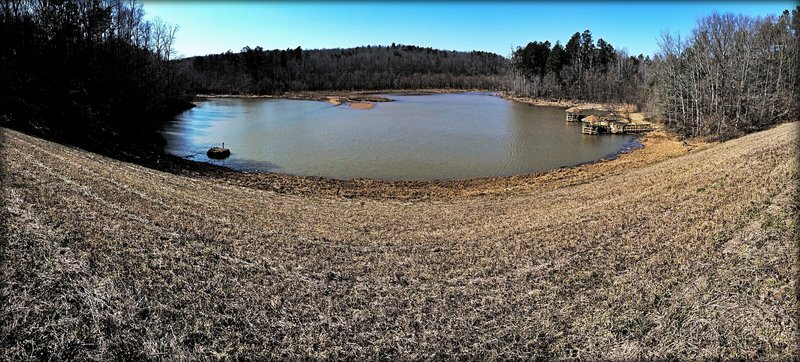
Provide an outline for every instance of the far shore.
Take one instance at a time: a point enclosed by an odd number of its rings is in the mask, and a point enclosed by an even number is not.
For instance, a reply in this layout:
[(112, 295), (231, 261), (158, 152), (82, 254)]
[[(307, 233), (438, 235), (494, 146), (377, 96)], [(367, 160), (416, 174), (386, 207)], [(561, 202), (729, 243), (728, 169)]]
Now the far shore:
[(374, 103), (391, 102), (392, 99), (380, 95), (390, 94), (413, 95), (427, 95), (453, 93), (462, 93), (475, 92), (488, 93), (509, 100), (536, 106), (558, 107), (565, 108), (576, 107), (587, 112), (598, 111), (615, 112), (636, 123), (649, 122), (643, 112), (639, 112), (635, 105), (614, 103), (610, 104), (563, 99), (548, 99), (517, 96), (501, 91), (486, 89), (403, 89), (340, 91), (316, 91), (288, 92), (276, 95), (230, 94), (197, 94), (195, 98), (252, 98), (309, 100), (326, 102), (336, 106), (344, 104), (353, 109), (374, 109)]
[(536, 106), (543, 106), (569, 108), (576, 107), (583, 111), (590, 113), (594, 111), (612, 112), (617, 114), (622, 117), (626, 118), (634, 123), (654, 123), (648, 120), (644, 112), (640, 112), (636, 106), (632, 104), (616, 103), (611, 103), (607, 104), (595, 102), (589, 102), (561, 99), (547, 99), (517, 96), (502, 92), (498, 94), (502, 98)]
[(495, 91), (480, 89), (392, 89), (388, 90), (320, 91), (286, 92), (282, 94), (272, 95), (244, 94), (197, 94), (195, 98), (232, 98), (261, 99), (280, 99), (309, 100), (326, 102), (336, 106), (347, 104), (350, 108), (359, 109), (371, 109), (375, 105), (369, 106), (365, 104), (388, 102), (393, 100), (379, 95), (386, 94), (419, 95), (426, 95), (452, 93), (481, 92), (492, 93), (498, 93)]

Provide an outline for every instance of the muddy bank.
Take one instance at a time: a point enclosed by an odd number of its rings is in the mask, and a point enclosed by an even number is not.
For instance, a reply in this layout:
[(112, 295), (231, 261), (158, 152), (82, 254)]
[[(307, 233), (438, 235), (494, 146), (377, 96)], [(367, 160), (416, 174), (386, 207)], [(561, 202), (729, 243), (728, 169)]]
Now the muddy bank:
[(386, 90), (342, 91), (320, 91), (288, 92), (278, 95), (225, 94), (200, 94), (196, 95), (196, 99), (215, 98), (248, 98), (281, 99), (312, 100), (328, 102), (337, 105), (349, 102), (388, 102), (393, 101), (389, 98), (378, 96), (382, 94), (425, 95), (452, 93), (476, 92), (495, 93), (491, 90), (479, 89), (388, 89)]
[(376, 104), (369, 102), (350, 102), (348, 105), (349, 108), (361, 110), (369, 110), (374, 108)]
[(280, 95), (247, 95), (225, 94), (200, 94), (196, 95), (196, 99), (219, 98), (239, 98), (262, 99), (282, 99), (305, 100), (322, 101), (337, 105), (350, 102), (388, 102), (393, 101), (388, 98), (365, 94), (332, 92), (308, 92), (306, 93), (288, 93)]
[[(564, 99), (547, 99), (516, 96), (508, 93), (485, 89), (387, 89), (385, 90), (341, 91), (318, 91), (288, 92), (277, 95), (224, 94), (199, 94), (195, 97), (199, 99), (212, 98), (250, 98), (283, 99), (311, 100), (328, 102), (337, 105), (350, 102), (391, 102), (392, 100), (381, 95), (389, 94), (410, 95), (427, 95), (453, 93), (477, 92), (494, 94), (502, 98), (537, 106), (548, 106), (568, 108), (577, 107), (583, 110), (592, 110), (609, 111), (609, 104), (593, 102), (582, 102)], [(613, 104), (614, 110), (618, 112), (634, 113), (638, 110), (634, 105), (626, 104)]]
[(607, 104), (596, 102), (585, 102), (566, 99), (547, 99), (530, 97), (518, 96), (505, 92), (500, 92), (496, 94), (502, 98), (524, 103), (539, 106), (543, 106), (562, 107), (567, 108), (576, 107), (583, 110), (600, 110), (607, 111), (610, 105), (616, 107), (621, 107), (620, 111), (634, 112), (637, 108), (633, 105), (627, 104)]
[(501, 92), (496, 94), (502, 98), (518, 102), (536, 106), (544, 106), (568, 108), (575, 107), (586, 113), (590, 113), (594, 111), (613, 113), (620, 117), (627, 119), (635, 123), (653, 123), (644, 112), (639, 112), (638, 108), (632, 104), (585, 102), (563, 99), (547, 99), (528, 97), (516, 96), (505, 92)]
[(540, 173), (459, 180), (425, 180), (419, 181), (356, 179), (345, 180), (308, 176), (299, 176), (274, 173), (244, 172), (204, 163), (185, 160), (172, 156), (168, 162), (163, 162), (157, 167), (173, 173), (258, 189), (290, 194), (315, 195), (324, 195), (348, 198), (419, 200), (480, 196), (495, 194), (511, 194), (538, 189), (551, 189), (580, 183), (617, 174), (709, 147), (710, 143), (696, 142), (683, 142), (662, 131), (656, 131), (641, 137), (636, 144), (617, 154), (613, 154), (596, 162), (552, 170)]

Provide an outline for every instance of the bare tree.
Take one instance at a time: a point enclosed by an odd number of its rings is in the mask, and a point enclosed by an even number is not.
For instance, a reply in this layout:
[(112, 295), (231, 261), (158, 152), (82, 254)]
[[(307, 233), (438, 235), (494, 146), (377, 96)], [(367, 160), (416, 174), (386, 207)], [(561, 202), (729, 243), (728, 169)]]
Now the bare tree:
[(716, 13), (700, 19), (688, 38), (684, 39), (668, 34), (662, 34), (651, 101), (654, 109), (669, 127), (688, 137), (703, 136), (726, 138), (764, 128), (797, 115), (795, 82), (798, 75), (798, 32), (791, 27), (797, 20), (797, 9), (791, 13), (787, 11), (777, 17), (754, 18), (749, 16)]

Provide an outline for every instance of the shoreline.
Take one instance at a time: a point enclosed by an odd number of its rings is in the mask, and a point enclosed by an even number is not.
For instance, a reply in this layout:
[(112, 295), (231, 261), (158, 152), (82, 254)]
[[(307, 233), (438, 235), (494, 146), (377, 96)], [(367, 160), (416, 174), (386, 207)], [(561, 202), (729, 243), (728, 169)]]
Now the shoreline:
[[(254, 172), (242, 171), (198, 161), (187, 160), (173, 155), (168, 155), (182, 160), (172, 172), (202, 179), (213, 179), (242, 186), (288, 194), (325, 195), (349, 198), (360, 197), (375, 199), (394, 199), (417, 200), (466, 196), (480, 196), (545, 187), (550, 188), (582, 183), (593, 178), (612, 175), (710, 147), (711, 143), (698, 140), (683, 141), (663, 130), (658, 130), (636, 137), (634, 143), (597, 160), (540, 172), (515, 175), (481, 177), (452, 180), (388, 180), (361, 178), (351, 179), (340, 179), (317, 176), (295, 175), (271, 172)], [(364, 91), (356, 92), (334, 91), (330, 92), (307, 92), (276, 95), (200, 95), (196, 97), (235, 98), (295, 99), (323, 101), (336, 105), (346, 104), (351, 109), (372, 109), (372, 102), (386, 102), (392, 99), (373, 96), (373, 94), (386, 94), (382, 91)], [(490, 92), (502, 98), (537, 106), (577, 107), (587, 110), (601, 110), (599, 103), (542, 100), (524, 97), (515, 97), (498, 92)], [(392, 90), (394, 94), (433, 94), (470, 92), (486, 90), (436, 90)]]
[[(559, 99), (555, 100), (529, 97), (516, 96), (503, 91), (484, 89), (437, 89), (406, 89), (384, 90), (334, 91), (314, 91), (288, 92), (278, 95), (224, 94), (197, 94), (194, 98), (232, 98), (255, 99), (284, 99), (322, 101), (336, 106), (347, 104), (393, 102), (392, 98), (379, 96), (385, 94), (412, 95), (429, 95), (453, 93), (465, 93), (474, 92), (487, 93), (508, 100), (535, 106), (556, 107), (565, 108), (576, 107), (584, 111), (610, 111), (609, 106), (616, 107), (615, 112), (624, 113), (625, 117), (635, 123), (650, 123), (656, 125), (655, 122), (647, 120), (643, 112), (639, 112), (633, 104), (606, 104), (595, 102), (588, 102)], [(349, 108), (360, 109), (370, 109), (373, 107), (361, 108), (357, 106)]]
[(504, 99), (534, 106), (541, 106), (565, 108), (569, 108), (574, 107), (578, 108), (582, 111), (589, 111), (614, 112), (634, 123), (646, 123), (654, 125), (656, 128), (660, 128), (658, 124), (652, 120), (648, 120), (644, 112), (640, 112), (634, 104), (624, 104), (614, 103), (606, 104), (595, 102), (589, 102), (566, 100), (561, 99), (553, 100), (529, 97), (514, 96), (505, 92), (497, 92), (498, 96)]
[(392, 99), (377, 95), (384, 94), (413, 95), (427, 95), (453, 93), (482, 92), (489, 93), (499, 93), (496, 91), (481, 89), (395, 89), (393, 90), (368, 90), (346, 91), (314, 91), (286, 92), (282, 94), (274, 95), (242, 94), (196, 94), (194, 98), (233, 98), (256, 99), (281, 99), (304, 100), (322, 101), (338, 105), (344, 103), (351, 102), (355, 103), (360, 102), (391, 102)]
[(545, 106), (566, 108), (577, 107), (583, 110), (602, 110), (607, 107), (601, 103), (576, 101), (561, 99), (555, 99), (557, 100), (539, 98), (519, 96), (512, 95), (505, 92), (498, 92), (498, 94), (501, 98), (522, 103), (538, 106)]
[(233, 94), (229, 93), (217, 94), (210, 94), (204, 93), (196, 94), (195, 97), (208, 98), (274, 98), (297, 99), (318, 99), (323, 100), (328, 97), (338, 97), (353, 96), (368, 97), (372, 95), (383, 94), (423, 95), (454, 93), (481, 92), (484, 93), (500, 93), (496, 90), (482, 89), (477, 88), (473, 89), (455, 89), (434, 88), (430, 89), (393, 89), (371, 90), (342, 90), (320, 91), (294, 91), (271, 95), (253, 94)]
[[(482, 89), (440, 89), (410, 89), (376, 90), (340, 91), (316, 91), (286, 92), (282, 94), (276, 95), (234, 94), (195, 94), (194, 99), (223, 98), (266, 99), (278, 99), (305, 100), (326, 102), (335, 106), (344, 105), (381, 103), (384, 102), (392, 102), (394, 99), (379, 96), (383, 94), (412, 95), (428, 95), (452, 93), (460, 93), (477, 92), (499, 94), (497, 91)], [(370, 109), (375, 106), (358, 105), (350, 108), (359, 109)]]
[(649, 165), (708, 148), (714, 144), (703, 142), (683, 142), (663, 131), (655, 131), (638, 138), (636, 147), (630, 147), (595, 161), (534, 173), (505, 176), (497, 176), (451, 180), (384, 180), (363, 178), (351, 179), (339, 179), (316, 176), (294, 175), (270, 172), (250, 172), (236, 170), (203, 162), (193, 161), (170, 155), (173, 162), (166, 162), (158, 167), (175, 174), (222, 183), (286, 194), (324, 196), (344, 198), (387, 199), (414, 201), (495, 195), (507, 195), (576, 185), (626, 172)]

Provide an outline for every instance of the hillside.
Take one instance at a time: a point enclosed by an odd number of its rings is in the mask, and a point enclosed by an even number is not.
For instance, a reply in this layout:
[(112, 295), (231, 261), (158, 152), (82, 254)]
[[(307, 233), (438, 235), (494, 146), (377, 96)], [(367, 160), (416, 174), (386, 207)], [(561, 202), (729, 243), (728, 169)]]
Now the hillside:
[(300, 48), (283, 50), (265, 50), (260, 47), (246, 47), (237, 53), (230, 52), (187, 58), (176, 61), (181, 73), (189, 80), (191, 89), (200, 94), (276, 94), (290, 91), (345, 90), (428, 89), (438, 88), (459, 89), (496, 89), (500, 87), (507, 70), (508, 60), (497, 54), (480, 51), (450, 51), (407, 45), (393, 45), (387, 46), (368, 46), (340, 49), (322, 49), (304, 50)]
[(0, 337), (3, 360), (27, 357), (84, 358), (333, 357), (385, 357), (426, 358), (450, 356), (623, 358), (734, 357), (787, 358), (798, 355), (797, 249), (798, 123), (793, 123), (654, 162), (629, 162), (641, 150), (612, 161), (533, 176), (449, 185), (447, 190), (466, 189), (427, 199), (398, 200), (376, 194), (338, 196), (333, 192), (276, 192), (241, 179), (169, 174), (1, 129), (3, 242), (1, 270), (3, 310)]

